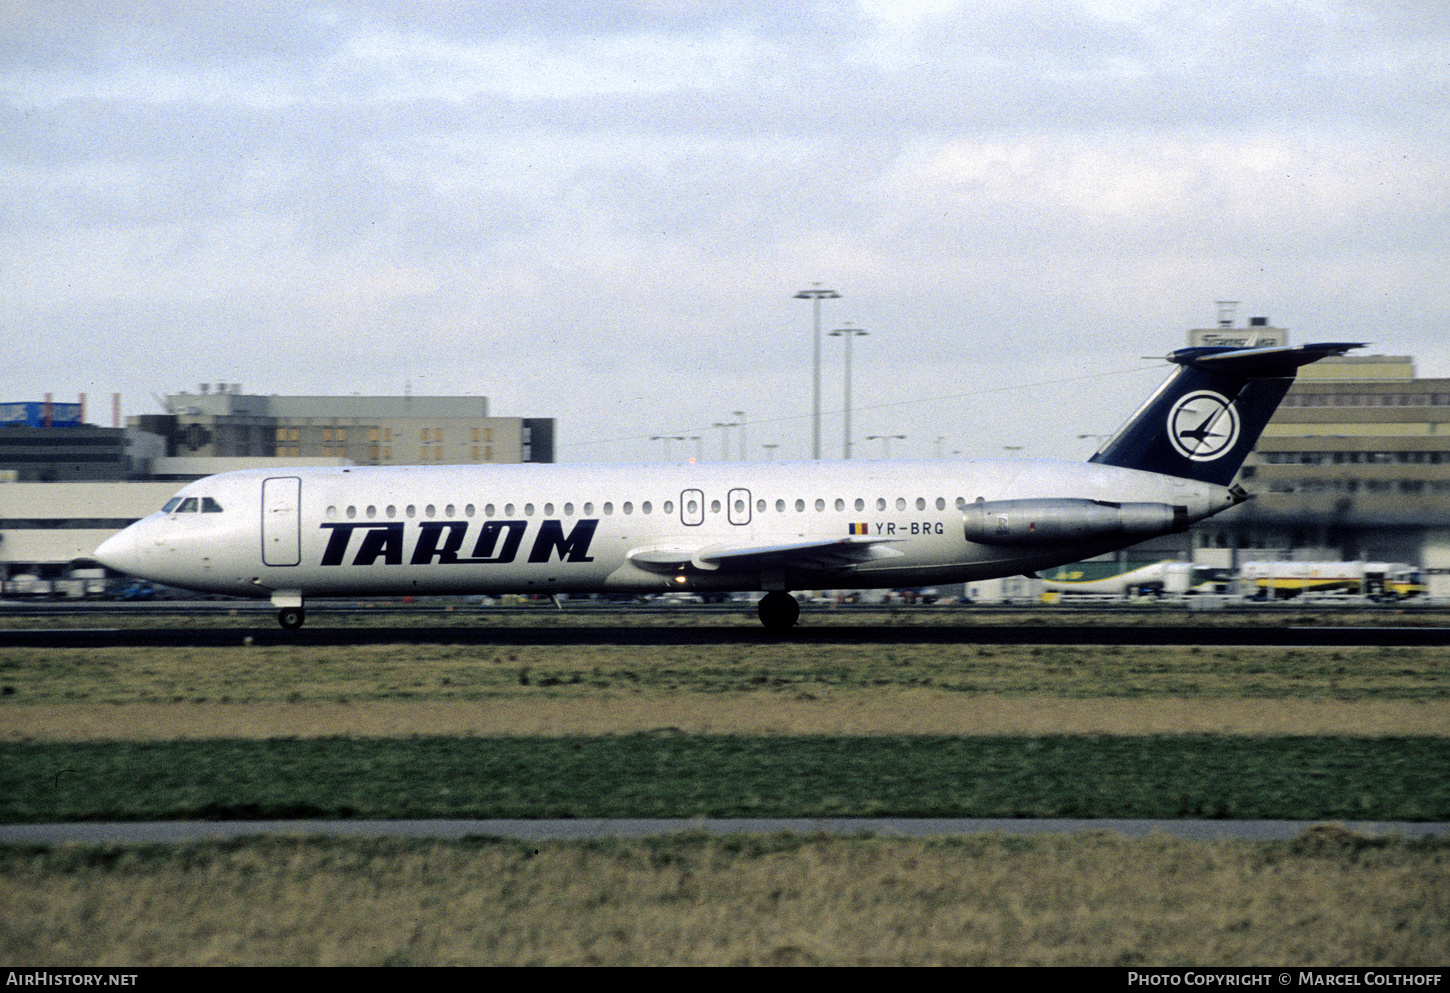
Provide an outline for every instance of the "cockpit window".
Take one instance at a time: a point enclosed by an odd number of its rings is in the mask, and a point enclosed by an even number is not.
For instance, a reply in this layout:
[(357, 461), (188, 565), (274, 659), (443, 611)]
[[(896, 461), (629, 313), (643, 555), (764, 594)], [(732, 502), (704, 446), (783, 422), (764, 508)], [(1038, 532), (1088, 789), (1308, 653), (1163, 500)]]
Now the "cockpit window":
[(182, 498), (178, 497), (174, 497), (166, 502), (162, 509), (162, 513), (170, 513), (175, 511), (178, 506), (182, 501)]
[(188, 497), (183, 499), (180, 505), (175, 511), (177, 513), (187, 513), (196, 512), (198, 508), (198, 500), (194, 497)]
[(214, 499), (210, 497), (203, 497), (201, 504), (201, 513), (222, 513), (222, 506)]

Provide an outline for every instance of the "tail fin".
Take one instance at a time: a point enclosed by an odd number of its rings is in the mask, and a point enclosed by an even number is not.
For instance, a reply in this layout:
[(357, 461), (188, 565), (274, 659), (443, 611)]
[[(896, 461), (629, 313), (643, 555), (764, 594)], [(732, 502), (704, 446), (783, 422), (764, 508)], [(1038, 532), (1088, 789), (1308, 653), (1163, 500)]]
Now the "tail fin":
[(1226, 486), (1231, 482), (1293, 381), (1298, 367), (1363, 346), (1350, 342), (1253, 348), (1199, 347), (1176, 350), (1166, 358), (1180, 367), (1089, 461), (1096, 463), (1154, 472)]

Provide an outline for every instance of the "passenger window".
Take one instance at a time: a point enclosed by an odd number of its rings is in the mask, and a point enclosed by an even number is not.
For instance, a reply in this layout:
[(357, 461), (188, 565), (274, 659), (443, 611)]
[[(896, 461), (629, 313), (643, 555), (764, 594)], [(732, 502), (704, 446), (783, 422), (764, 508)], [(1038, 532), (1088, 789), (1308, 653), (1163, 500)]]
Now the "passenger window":
[(845, 507), (844, 499), (838, 498), (834, 502), (834, 509), (837, 511), (843, 511)]
[(666, 515), (673, 514), (673, 502), (667, 499), (662, 506), (662, 510)]
[(863, 511), (865, 508), (865, 501), (861, 498), (856, 498), (854, 504), (854, 509), (857, 511)]
[(485, 505), (484, 512), (487, 517), (495, 517), (496, 507), (491, 503)]
[(603, 513), (610, 516), (613, 512), (613, 503), (607, 500), (603, 505)]
[(906, 509), (906, 502), (905, 498), (898, 497), (895, 502), (896, 508), (898, 511)]
[(887, 508), (887, 503), (885, 498), (878, 498), (876, 502), (876, 509), (879, 511), (885, 511)]
[(554, 505), (551, 503), (546, 503), (544, 507), (544, 514), (547, 516), (552, 516), (554, 513)]
[(222, 513), (222, 506), (214, 499), (210, 497), (202, 497), (201, 512), (206, 513)]
[(711, 505), (710, 509), (712, 513), (718, 514), (721, 510), (721, 502), (717, 499), (711, 501)]
[(825, 510), (825, 501), (818, 497), (815, 501), (815, 509), (818, 513)]
[(767, 506), (767, 502), (763, 499), (758, 499), (756, 507), (758, 513), (762, 513), (766, 512)]
[(624, 514), (629, 515), (633, 513), (633, 503), (630, 501), (625, 501), (622, 505), (622, 510)]
[(352, 519), (356, 518), (357, 514), (357, 508), (353, 505), (349, 505), (346, 509), (346, 514), (347, 518)]
[(915, 502), (916, 510), (924, 510), (926, 507), (926, 502), (924, 498), (918, 497)]
[(797, 513), (804, 512), (805, 508), (805, 501), (802, 499), (797, 499), (795, 502), (795, 509)]
[(786, 506), (784, 499), (777, 499), (775, 506), (776, 512), (781, 513), (785, 512)]
[(641, 505), (641, 511), (645, 514), (649, 515), (652, 511), (652, 505), (650, 501), (644, 501)]
[(450, 504), (445, 506), (445, 517), (451, 519), (456, 516), (456, 509), (455, 505)]
[(946, 505), (944, 497), (938, 497), (935, 502), (935, 506), (937, 510), (944, 510)]
[(566, 502), (564, 506), (564, 516), (574, 516), (574, 505), (570, 502)]

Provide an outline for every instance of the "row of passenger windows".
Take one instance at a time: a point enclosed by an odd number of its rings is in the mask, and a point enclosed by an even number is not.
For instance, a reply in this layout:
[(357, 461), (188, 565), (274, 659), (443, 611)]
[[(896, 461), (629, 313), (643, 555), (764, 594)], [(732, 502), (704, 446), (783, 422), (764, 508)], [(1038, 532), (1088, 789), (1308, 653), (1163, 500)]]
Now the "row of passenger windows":
[[(329, 506), (326, 511), (328, 519), (363, 517), (393, 519), (399, 517), (399, 508), (392, 504), (384, 506)], [(898, 497), (892, 502), (880, 497), (874, 501), (875, 511), (886, 511), (892, 506), (900, 512), (913, 508), (920, 511), (927, 510), (929, 505), (938, 510), (946, 510), (947, 498), (937, 497), (929, 504), (928, 499), (920, 496), (909, 502), (906, 497)], [(624, 501), (617, 506), (611, 501), (605, 501), (597, 507), (606, 517), (618, 511), (625, 515), (655, 513), (656, 505), (650, 501)], [(538, 507), (531, 502), (522, 504), (506, 503), (501, 507), (490, 502), (482, 507), (483, 517), (496, 517), (501, 510), (503, 517), (512, 518), (521, 512), (524, 517), (533, 517)], [(785, 499), (776, 499), (773, 506), (776, 513), (786, 513), (792, 507), (796, 513), (806, 513), (809, 503), (804, 499), (796, 499), (791, 506)], [(692, 518), (702, 513), (702, 503), (695, 498), (685, 498), (681, 511)], [(745, 498), (735, 498), (731, 511), (737, 518), (747, 512)], [(458, 505), (446, 504), (440, 510), (444, 520), (458, 517)], [(439, 517), (440, 508), (435, 504), (426, 504), (421, 509), (423, 518)], [(578, 507), (583, 516), (595, 516), (597, 504), (588, 500)], [(402, 508), (401, 515), (411, 519), (419, 516), (419, 506), (411, 504)], [(657, 507), (664, 515), (675, 513), (675, 501), (666, 499)], [(849, 508), (845, 498), (837, 498), (828, 506), (837, 512), (844, 512)], [(852, 510), (864, 513), (868, 507), (868, 500), (857, 498), (849, 505)], [(721, 500), (715, 498), (707, 503), (709, 513), (720, 514), (724, 508)], [(477, 516), (478, 508), (472, 503), (462, 506), (462, 517), (471, 518)], [(755, 504), (756, 513), (768, 513), (772, 506), (766, 499), (758, 499)], [(811, 505), (816, 512), (825, 512), (829, 502), (824, 498), (816, 498)], [(563, 516), (570, 517), (576, 514), (576, 504), (567, 501), (561, 507)], [(556, 512), (556, 504), (548, 502), (542, 505), (543, 516), (552, 517)], [(967, 500), (959, 495), (954, 502), (958, 509), (966, 508)]]

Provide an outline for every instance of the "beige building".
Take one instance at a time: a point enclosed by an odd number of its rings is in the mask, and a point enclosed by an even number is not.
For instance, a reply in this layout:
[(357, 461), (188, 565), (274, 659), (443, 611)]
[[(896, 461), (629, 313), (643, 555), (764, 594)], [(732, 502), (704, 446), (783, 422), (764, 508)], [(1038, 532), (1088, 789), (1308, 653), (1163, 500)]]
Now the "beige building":
[(337, 458), (361, 465), (464, 464), (552, 462), (554, 458), (554, 422), (552, 418), (489, 417), (486, 397), (401, 396), (272, 396), (243, 394), (237, 384), (203, 384), (197, 393), (182, 393), (166, 397), (167, 414), (129, 418), (128, 425), (167, 439), (167, 454), (174, 457)]

